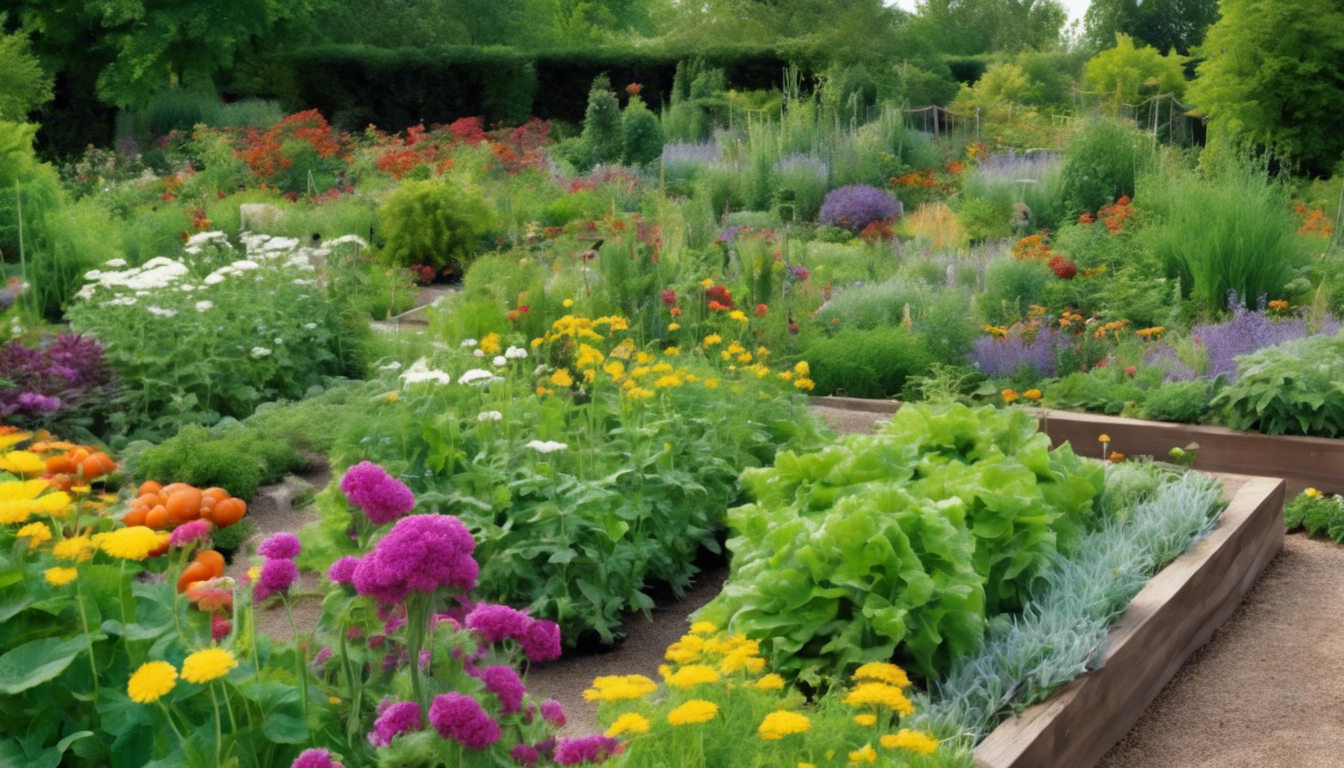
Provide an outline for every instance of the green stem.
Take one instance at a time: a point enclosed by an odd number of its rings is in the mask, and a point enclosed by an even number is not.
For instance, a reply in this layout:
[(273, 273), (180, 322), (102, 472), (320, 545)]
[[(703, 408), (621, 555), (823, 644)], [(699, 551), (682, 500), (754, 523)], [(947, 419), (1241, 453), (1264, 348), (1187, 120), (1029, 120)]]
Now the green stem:
[(181, 745), (185, 745), (186, 740), (173, 717), (170, 709), (164, 705), (161, 700), (156, 702), (163, 711), (166, 719), (173, 731), (179, 739)]
[(214, 683), (212, 682), (208, 685), (209, 689), (215, 716), (215, 766), (222, 766), (222, 719), (217, 697), (214, 688)]
[(302, 700), (302, 709), (305, 721), (308, 719), (309, 705), (308, 675), (306, 669), (306, 654), (300, 641), (296, 625), (293, 618), (290, 600), (288, 594), (283, 594), (282, 600), (288, 622), (291, 628), (293, 642), (295, 646), (296, 662), (296, 673), (300, 681)]
[(95, 656), (89, 629), (82, 589), (79, 584), (79, 579), (76, 579), (77, 600), (79, 609), (83, 633), (85, 638), (89, 656), (89, 662), (92, 678), (95, 700), (99, 693), (98, 675)]
[(426, 611), (429, 597), (417, 594), (409, 598), (407, 602), (408, 615), (407, 617), (408, 625), (409, 664), (414, 699), (421, 707), (423, 712), (428, 712), (429, 704), (423, 695), (419, 659), (424, 640), (425, 628), (427, 620)]

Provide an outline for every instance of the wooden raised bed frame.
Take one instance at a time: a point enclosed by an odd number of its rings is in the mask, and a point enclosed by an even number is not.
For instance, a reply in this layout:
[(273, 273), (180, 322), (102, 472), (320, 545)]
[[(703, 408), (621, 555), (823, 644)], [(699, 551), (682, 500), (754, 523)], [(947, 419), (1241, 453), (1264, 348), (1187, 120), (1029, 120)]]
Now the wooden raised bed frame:
[(1220, 475), (1229, 504), (1213, 532), (1161, 571), (1136, 595), (1118, 624), (1109, 632), (1103, 666), (1079, 677), (1048, 700), (1030, 708), (996, 728), (975, 751), (976, 768), (1086, 768), (1094, 765), (1113, 745), (1123, 738), (1178, 669), (1231, 615), (1264, 568), (1282, 547), (1285, 529), (1281, 515), (1286, 483), (1277, 479)]
[[(1209, 472), (1282, 478), (1287, 482), (1287, 493), (1294, 495), (1310, 487), (1329, 493), (1344, 494), (1344, 440), (1309, 437), (1273, 436), (1224, 428), (1142, 420), (1064, 411), (1033, 409), (1039, 416), (1054, 445), (1070, 442), (1078, 454), (1100, 458), (1102, 449), (1096, 438), (1104, 433), (1112, 439), (1107, 449), (1130, 456), (1149, 455), (1166, 461), (1170, 450), (1196, 443), (1201, 447), (1194, 468)], [(812, 405), (862, 412), (892, 414), (900, 407), (900, 402), (836, 397), (815, 397)]]

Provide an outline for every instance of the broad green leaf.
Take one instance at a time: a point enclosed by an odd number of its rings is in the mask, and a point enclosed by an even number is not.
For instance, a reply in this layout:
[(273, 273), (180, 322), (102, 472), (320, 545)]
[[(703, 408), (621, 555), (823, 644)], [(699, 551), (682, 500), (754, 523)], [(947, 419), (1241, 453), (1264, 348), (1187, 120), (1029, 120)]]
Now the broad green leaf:
[(13, 695), (52, 679), (64, 671), (86, 646), (84, 636), (80, 636), (62, 641), (57, 638), (46, 638), (29, 642), (11, 650), (0, 656), (0, 693)]

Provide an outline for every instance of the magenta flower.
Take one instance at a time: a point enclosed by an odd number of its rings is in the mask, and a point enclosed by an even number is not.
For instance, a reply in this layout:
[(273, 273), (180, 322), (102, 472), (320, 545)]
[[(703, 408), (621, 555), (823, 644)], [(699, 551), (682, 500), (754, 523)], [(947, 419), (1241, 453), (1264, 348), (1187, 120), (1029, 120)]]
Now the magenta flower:
[(532, 620), (521, 637), (516, 638), (520, 644), (525, 655), (532, 662), (539, 662), (552, 660), (558, 658), (561, 654), (561, 637), (559, 625), (551, 621), (538, 620)]
[(621, 752), (623, 747), (617, 740), (603, 735), (594, 735), (575, 739), (563, 739), (558, 742), (555, 751), (554, 760), (561, 765), (598, 764)]
[(455, 517), (443, 515), (418, 515), (403, 518), (394, 525), (391, 531), (376, 544), (372, 552), (362, 559), (354, 571), (353, 582), (359, 594), (373, 597), (383, 603), (395, 603), (404, 600), (412, 592), (432, 593), (443, 587), (467, 591), (474, 588), (479, 568), (471, 556), (475, 541), (465, 526)]
[(325, 644), (319, 651), (314, 658), (311, 663), (314, 669), (320, 671), (324, 668), (331, 657), (333, 652), (331, 646)]
[(254, 599), (258, 601), (265, 600), (273, 594), (287, 590), (298, 577), (298, 569), (294, 562), (288, 559), (268, 559), (263, 565), (257, 582), (253, 588)]
[(209, 538), (212, 528), (211, 523), (205, 520), (195, 520), (178, 526), (172, 533), (170, 537), (170, 546), (179, 548), (188, 546)]
[(526, 693), (526, 688), (515, 670), (508, 666), (502, 665), (497, 665), (486, 668), (479, 677), (484, 683), (487, 690), (496, 695), (501, 703), (501, 714), (507, 715), (521, 711), (522, 701)]
[(408, 487), (390, 475), (379, 465), (366, 461), (348, 469), (340, 484), (340, 488), (350, 503), (363, 511), (370, 521), (377, 525), (390, 523), (411, 511), (415, 505), (415, 496)]
[(558, 701), (553, 699), (549, 699), (542, 702), (540, 706), (540, 710), (543, 718), (548, 722), (558, 727), (562, 727), (566, 724), (567, 720), (562, 704)]
[(469, 696), (456, 692), (435, 696), (429, 712), (429, 722), (441, 736), (458, 742), (471, 749), (482, 750), (497, 742), (502, 736), (500, 726), (482, 709), (477, 701)]
[(353, 581), (354, 572), (360, 561), (359, 558), (351, 556), (344, 556), (335, 561), (329, 569), (327, 573), (328, 579), (334, 583), (341, 584), (349, 584)]
[(257, 550), (258, 554), (264, 557), (274, 559), (292, 559), (300, 553), (301, 545), (297, 537), (293, 533), (281, 532), (273, 535), (264, 540)]
[(466, 617), (466, 626), (479, 633), (487, 643), (494, 644), (508, 638), (520, 638), (525, 635), (532, 619), (523, 612), (505, 605), (489, 604), (482, 603), (476, 606)]
[(325, 749), (307, 749), (291, 764), (291, 768), (343, 768), (340, 764), (334, 761), (330, 752)]
[(516, 764), (527, 767), (534, 766), (539, 761), (540, 756), (536, 749), (530, 746), (521, 743), (514, 746), (509, 753), (510, 757)]
[(420, 705), (415, 702), (406, 701), (390, 705), (381, 711), (375, 723), (373, 732), (368, 734), (368, 740), (375, 747), (380, 748), (389, 746), (394, 738), (401, 734), (423, 730), (423, 719)]
[(232, 631), (232, 622), (221, 615), (212, 613), (211, 616), (211, 637), (213, 642), (219, 642), (225, 639)]

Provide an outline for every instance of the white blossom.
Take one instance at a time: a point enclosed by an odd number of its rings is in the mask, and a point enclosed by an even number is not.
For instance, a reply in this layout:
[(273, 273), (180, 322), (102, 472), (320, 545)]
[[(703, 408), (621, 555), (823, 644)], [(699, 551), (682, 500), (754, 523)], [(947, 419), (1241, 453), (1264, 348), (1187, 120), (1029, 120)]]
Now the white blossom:
[(504, 356), (496, 355), (492, 360), (492, 364), (498, 367), (502, 367), (507, 366), (508, 362)]
[(478, 341), (474, 338), (464, 340), (460, 345), (462, 348), (475, 347), (478, 345)]
[(509, 346), (503, 355), (509, 359), (525, 359), (528, 357), (528, 353), (525, 349), (515, 346)]
[(403, 365), (398, 361), (393, 361), (389, 363), (381, 366), (380, 365), (379, 370), (388, 371), (392, 371), (399, 370)]
[(483, 349), (478, 348), (473, 352), (474, 356), (480, 358), (485, 358), (486, 354)]
[(313, 330), (317, 328), (318, 324), (314, 322), (309, 322), (304, 325), (304, 329)]
[(503, 414), (498, 411), (486, 411), (480, 413), (478, 416), (478, 421), (484, 422), (489, 421), (501, 421), (503, 418)]
[(124, 259), (118, 258), (114, 258), (103, 263), (105, 267), (120, 269), (126, 267), (127, 263)]
[(146, 308), (149, 313), (157, 317), (166, 317), (171, 318), (177, 314), (177, 310), (166, 309), (153, 305), (151, 305)]
[(398, 377), (407, 385), (425, 382), (431, 382), (441, 385), (451, 384), (452, 377), (446, 372), (429, 368), (426, 358), (420, 358)]
[(464, 373), (458, 380), (458, 384), (480, 386), (490, 382), (492, 379), (496, 378), (491, 372), (481, 369), (471, 369)]
[(524, 446), (530, 448), (544, 454), (548, 454), (555, 451), (566, 450), (569, 446), (564, 443), (553, 441), (544, 441), (532, 440)]
[(254, 358), (260, 358), (268, 356), (273, 353), (270, 349), (258, 346), (253, 348), (250, 355)]
[(208, 300), (203, 300), (195, 303), (195, 309), (199, 312), (204, 312), (214, 307), (212, 302)]

